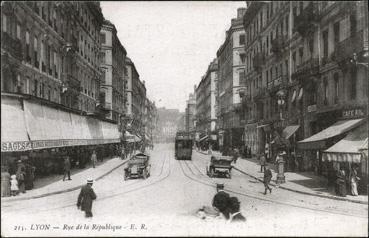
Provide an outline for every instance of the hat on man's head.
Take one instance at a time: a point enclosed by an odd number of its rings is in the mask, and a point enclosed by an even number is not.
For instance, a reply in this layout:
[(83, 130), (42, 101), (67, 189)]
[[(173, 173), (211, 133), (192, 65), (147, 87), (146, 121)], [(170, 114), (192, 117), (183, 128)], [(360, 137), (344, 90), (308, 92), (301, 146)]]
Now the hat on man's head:
[(88, 179), (90, 180), (87, 180), (87, 184), (93, 184), (93, 180), (92, 179)]

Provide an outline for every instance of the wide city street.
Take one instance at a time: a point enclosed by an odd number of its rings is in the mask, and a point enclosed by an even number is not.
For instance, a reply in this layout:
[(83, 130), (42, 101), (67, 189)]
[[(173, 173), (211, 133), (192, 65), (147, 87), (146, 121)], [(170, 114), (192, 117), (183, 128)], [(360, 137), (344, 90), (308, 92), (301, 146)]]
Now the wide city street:
[[(84, 217), (84, 213), (77, 209), (76, 203), (79, 190), (58, 194), (36, 199), (9, 202), (2, 204), (1, 222), (2, 236), (21, 236), (25, 234), (29, 236), (73, 235), (78, 236), (129, 236), (134, 235), (147, 236), (164, 235), (169, 236), (182, 235), (196, 235), (200, 236), (227, 235), (250, 236), (262, 235), (267, 236), (275, 235), (304, 236), (322, 235), (329, 236), (366, 236), (368, 228), (368, 205), (304, 195), (280, 189), (274, 188), (271, 194), (263, 195), (264, 188), (263, 184), (233, 169), (231, 178), (211, 178), (206, 175), (206, 167), (209, 162), (209, 156), (193, 151), (192, 161), (178, 161), (174, 159), (174, 144), (156, 144), (153, 151), (150, 151), (151, 176), (146, 179), (130, 179), (125, 181), (123, 177), (125, 165), (120, 167), (102, 179), (95, 182), (93, 188), (97, 195), (92, 211), (95, 217), (89, 219)], [(205, 205), (209, 207), (216, 190), (215, 183), (225, 183), (225, 191), (236, 197), (241, 201), (241, 212), (247, 219), (247, 223), (237, 224), (228, 224), (221, 220), (208, 221), (202, 220), (196, 216), (196, 210)]]

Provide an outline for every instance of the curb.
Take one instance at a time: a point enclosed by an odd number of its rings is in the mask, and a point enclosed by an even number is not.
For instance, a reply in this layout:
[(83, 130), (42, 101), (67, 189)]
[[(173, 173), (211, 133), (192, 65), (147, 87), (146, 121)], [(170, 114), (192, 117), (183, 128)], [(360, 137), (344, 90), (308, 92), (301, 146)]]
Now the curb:
[[(310, 193), (298, 190), (296, 190), (284, 187), (284, 186), (279, 185), (278, 188), (282, 188), (282, 189), (290, 191), (307, 195), (314, 196), (331, 199), (345, 201), (356, 203), (365, 204), (366, 204), (367, 206), (368, 202), (362, 201), (358, 201), (352, 200), (345, 198), (329, 196), (318, 194)], [(234, 169), (257, 180), (261, 182), (263, 182), (263, 180), (245, 172), (233, 166)], [(271, 186), (276, 187), (278, 186), (274, 184), (270, 184)]]
[[(53, 192), (51, 192), (39, 195), (31, 196), (32, 197), (17, 198), (10, 200), (6, 200), (0, 202), (2, 203), (6, 203), (16, 201), (27, 200), (39, 198), (45, 197), (62, 193), (73, 191), (78, 189), (82, 187), (84, 185), (80, 185), (67, 189), (61, 190)], [(109, 174), (113, 171), (117, 169), (122, 166), (130, 160), (128, 158), (127, 160), (117, 166), (100, 176), (95, 179), (95, 181), (97, 181)]]

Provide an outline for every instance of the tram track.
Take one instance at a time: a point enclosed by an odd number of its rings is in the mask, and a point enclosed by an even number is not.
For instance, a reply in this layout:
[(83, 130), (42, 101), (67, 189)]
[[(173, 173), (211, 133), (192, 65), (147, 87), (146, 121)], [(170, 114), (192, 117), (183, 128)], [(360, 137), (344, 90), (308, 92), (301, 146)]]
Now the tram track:
[[(114, 197), (134, 192), (141, 190), (154, 185), (164, 180), (170, 176), (170, 161), (168, 157), (169, 156), (166, 156), (161, 165), (160, 171), (158, 175), (156, 177), (159, 179), (149, 181), (148, 179), (151, 179), (151, 174), (150, 177), (146, 180), (138, 180), (134, 182), (122, 187), (117, 187), (125, 190), (123, 191), (116, 192), (117, 186), (113, 189), (103, 191), (103, 193), (111, 193), (113, 194), (102, 196), (98, 196), (94, 203), (98, 202)], [(37, 211), (33, 211), (33, 212), (38, 213), (52, 210), (56, 210), (76, 206), (76, 198), (70, 199), (72, 198), (68, 198), (67, 200), (60, 201), (60, 200), (52, 204), (53, 205), (57, 203), (61, 203), (61, 202), (66, 205), (54, 207), (49, 207), (45, 209), (37, 209)], [(12, 209), (11, 212), (21, 211), (25, 209), (27, 209), (27, 207), (18, 207), (17, 205), (17, 209)], [(142, 186), (135, 187), (131, 189), (127, 190), (126, 189), (127, 187), (131, 187), (138, 184), (141, 184)], [(166, 163), (168, 167), (167, 170), (168, 172), (163, 175), (164, 170)], [(47, 201), (47, 204), (50, 205), (50, 201)], [(115, 193), (111, 192), (115, 191)], [(146, 181), (146, 184), (142, 184), (145, 183)]]
[[(260, 200), (266, 202), (287, 206), (303, 209), (313, 211), (321, 212), (325, 213), (342, 215), (352, 217), (366, 218), (367, 220), (367, 216), (360, 215), (356, 214), (349, 214), (337, 211), (327, 210), (316, 208), (312, 208), (310, 207), (293, 204), (291, 203), (278, 201), (266, 198), (262, 198), (254, 195), (247, 194), (247, 193), (231, 189), (224, 189), (224, 192), (225, 191), (245, 197), (251, 198), (256, 200)], [(191, 180), (204, 185), (216, 188), (216, 184), (214, 183), (208, 182), (198, 178), (198, 175), (192, 170), (187, 162), (188, 161), (179, 161), (179, 164), (183, 174), (188, 178)], [(193, 161), (191, 164), (202, 174), (200, 175), (204, 175), (196, 165)], [(183, 163), (187, 167), (191, 174), (186, 173), (184, 168), (183, 167)]]

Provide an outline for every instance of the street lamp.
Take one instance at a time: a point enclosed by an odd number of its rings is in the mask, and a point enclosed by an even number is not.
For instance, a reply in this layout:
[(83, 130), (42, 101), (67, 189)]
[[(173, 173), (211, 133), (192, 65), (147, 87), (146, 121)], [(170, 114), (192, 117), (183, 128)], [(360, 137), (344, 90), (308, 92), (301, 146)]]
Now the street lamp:
[(283, 107), (285, 104), (285, 93), (282, 91), (281, 91), (277, 93), (277, 102), (280, 114), (280, 120), (284, 120), (283, 117), (282, 113), (283, 109)]

